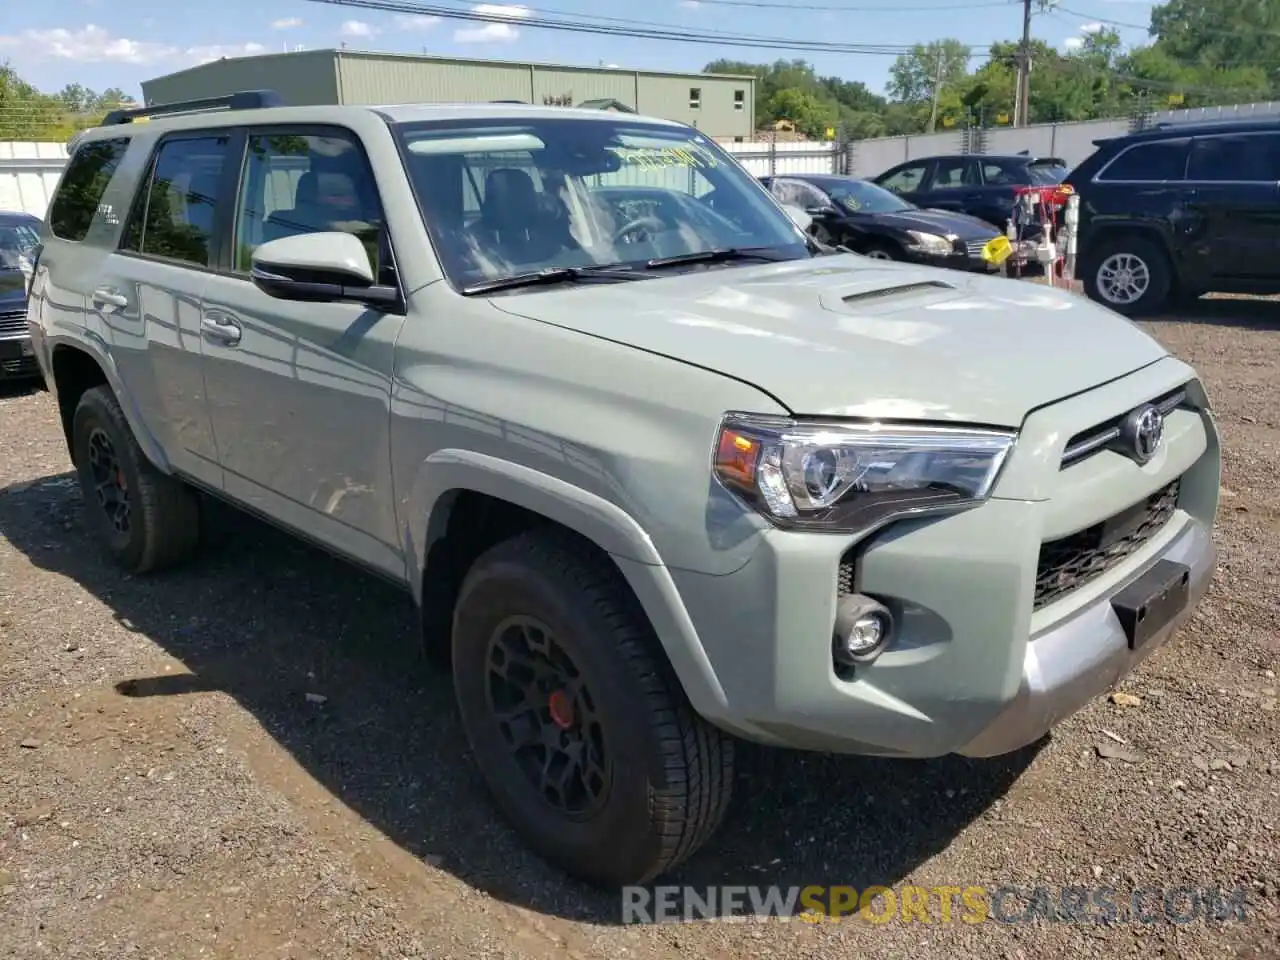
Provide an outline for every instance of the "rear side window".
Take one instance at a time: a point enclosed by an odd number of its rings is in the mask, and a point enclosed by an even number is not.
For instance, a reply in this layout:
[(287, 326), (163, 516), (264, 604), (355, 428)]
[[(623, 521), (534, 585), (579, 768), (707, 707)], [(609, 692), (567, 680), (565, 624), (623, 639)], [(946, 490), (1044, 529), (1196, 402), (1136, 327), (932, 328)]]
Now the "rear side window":
[(1280, 134), (1239, 134), (1199, 138), (1193, 142), (1188, 163), (1187, 179), (1202, 182), (1280, 182)]
[(205, 267), (211, 265), (215, 215), (230, 138), (226, 134), (166, 140), (157, 151), (151, 172), (131, 212), (120, 248), (145, 255)]
[(1098, 177), (1099, 181), (1180, 181), (1184, 179), (1187, 159), (1188, 139), (1143, 143), (1130, 147), (1104, 168)]
[(71, 157), (49, 210), (48, 218), (51, 232), (60, 239), (78, 242), (86, 237), (107, 187), (127, 149), (129, 138), (114, 138), (84, 143)]

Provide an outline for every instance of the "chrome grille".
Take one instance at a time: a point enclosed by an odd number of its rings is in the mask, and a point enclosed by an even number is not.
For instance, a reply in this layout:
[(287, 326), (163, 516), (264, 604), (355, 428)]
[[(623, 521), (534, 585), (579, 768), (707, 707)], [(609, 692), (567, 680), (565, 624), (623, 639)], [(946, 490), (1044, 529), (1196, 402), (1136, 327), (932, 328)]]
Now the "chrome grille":
[(24, 334), (28, 331), (26, 310), (4, 312), (0, 313), (0, 335)]
[[(1131, 411), (1125, 412), (1102, 423), (1093, 426), (1071, 437), (1067, 444), (1061, 459), (1060, 468), (1066, 468), (1105, 448), (1121, 437), (1121, 424)], [(1188, 401), (1186, 389), (1180, 388), (1150, 401), (1163, 415), (1167, 415)]]
[(971, 240), (966, 242), (966, 252), (969, 257), (974, 258), (981, 259), (983, 250), (989, 241), (983, 240)]
[(1139, 503), (1089, 528), (1056, 540), (1044, 542), (1041, 546), (1035, 587), (1034, 608), (1038, 609), (1062, 597), (1111, 569), (1136, 552), (1170, 521), (1177, 506), (1180, 482), (1176, 480)]

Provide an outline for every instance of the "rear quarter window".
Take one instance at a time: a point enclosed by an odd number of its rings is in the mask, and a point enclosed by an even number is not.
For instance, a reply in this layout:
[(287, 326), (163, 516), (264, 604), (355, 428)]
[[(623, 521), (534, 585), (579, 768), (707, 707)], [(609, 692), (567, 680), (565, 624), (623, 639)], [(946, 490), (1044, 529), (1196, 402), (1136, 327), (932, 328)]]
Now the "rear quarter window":
[(1178, 139), (1140, 143), (1122, 151), (1113, 161), (1105, 166), (1096, 179), (1102, 182), (1143, 182), (1180, 181), (1184, 179), (1187, 161), (1188, 139)]
[(49, 209), (48, 220), (51, 233), (59, 239), (80, 242), (86, 237), (105, 192), (129, 145), (129, 138), (112, 138), (84, 143), (76, 149), (65, 170)]

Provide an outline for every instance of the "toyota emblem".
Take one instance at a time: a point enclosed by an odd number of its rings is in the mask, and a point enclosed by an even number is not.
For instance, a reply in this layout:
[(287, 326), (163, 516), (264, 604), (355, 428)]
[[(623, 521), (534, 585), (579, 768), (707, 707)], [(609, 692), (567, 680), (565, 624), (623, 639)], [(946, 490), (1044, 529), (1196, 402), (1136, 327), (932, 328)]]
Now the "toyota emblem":
[(1164, 417), (1161, 411), (1153, 405), (1146, 405), (1133, 411), (1126, 417), (1121, 430), (1124, 441), (1130, 455), (1139, 463), (1147, 463), (1157, 454), (1163, 439), (1164, 427)]

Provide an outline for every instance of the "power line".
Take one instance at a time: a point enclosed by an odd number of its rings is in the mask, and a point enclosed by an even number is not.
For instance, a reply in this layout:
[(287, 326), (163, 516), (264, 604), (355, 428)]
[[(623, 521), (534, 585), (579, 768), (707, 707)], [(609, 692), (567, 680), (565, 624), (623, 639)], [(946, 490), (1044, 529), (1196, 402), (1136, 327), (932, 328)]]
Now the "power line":
[[(402, 0), (307, 0), (315, 3), (392, 13), (446, 18), (474, 22), (637, 39), (653, 39), (674, 42), (765, 49), (875, 56), (897, 56), (912, 52), (914, 45), (819, 41), (690, 30), (685, 25), (649, 23), (631, 20), (628, 25), (604, 23), (585, 23), (580, 20), (555, 19), (543, 16), (516, 17), (506, 14), (473, 9), (465, 10), (413, 3)], [(968, 47), (971, 53), (982, 48)]]
[[(1255, 37), (1259, 35), (1276, 37), (1280, 37), (1280, 30), (1257, 28), (1252, 27), (1238, 30), (1228, 30), (1195, 24), (1190, 32), (1230, 37)], [(1109, 26), (1141, 30), (1150, 34), (1152, 25), (1120, 21), (1083, 13), (1059, 6), (1055, 6), (1054, 10), (1084, 20)]]
[(965, 3), (947, 3), (923, 5), (906, 4), (894, 5), (834, 5), (806, 3), (800, 4), (785, 3), (774, 0), (697, 0), (698, 5), (788, 10), (794, 12), (826, 11), (858, 13), (868, 12), (931, 11), (954, 10), (968, 10), (978, 8), (1008, 7), (1008, 0), (987, 0), (987, 2)]

